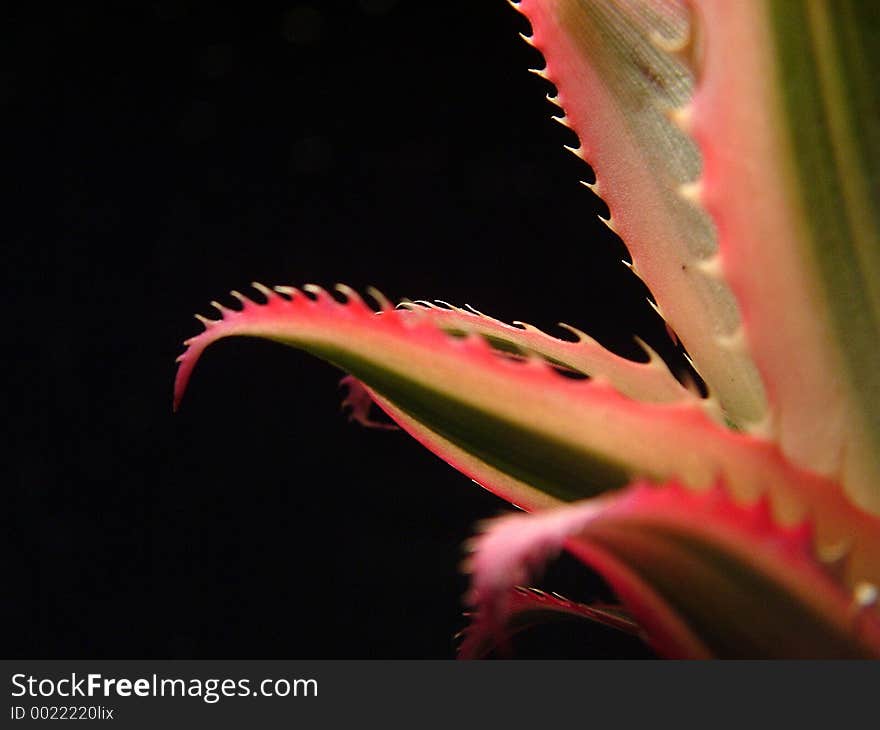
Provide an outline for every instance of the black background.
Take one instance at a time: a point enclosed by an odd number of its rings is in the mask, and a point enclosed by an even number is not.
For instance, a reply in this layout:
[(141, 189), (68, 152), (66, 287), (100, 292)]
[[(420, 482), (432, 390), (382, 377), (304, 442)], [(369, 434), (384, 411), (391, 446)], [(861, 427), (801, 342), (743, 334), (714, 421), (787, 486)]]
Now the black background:
[[(208, 4), (168, 0), (151, 3), (70, 4), (4, 9), (0, 93), (4, 126), (7, 323), (10, 447), (5, 491), (10, 539), (2, 600), (7, 616), (3, 653), (12, 657), (318, 658), (453, 657), (462, 615), (461, 545), (478, 521), (508, 508), (401, 434), (356, 428), (339, 412), (338, 372), (298, 352), (260, 341), (224, 340), (203, 358), (180, 414), (171, 415), (171, 385), (181, 341), (201, 329), (191, 313), (209, 313), (208, 301), (251, 282), (376, 285), (391, 298), (439, 298), (549, 328), (561, 319), (586, 330), (611, 347), (633, 356), (632, 332), (669, 354), (663, 327), (645, 302), (646, 290), (618, 263), (626, 251), (595, 217), (604, 206), (576, 181), (591, 172), (561, 148), (571, 134), (549, 119), (555, 108), (542, 99), (552, 88), (526, 70), (541, 58), (516, 36), (529, 27), (503, 0), (439, 3), (424, 0)], [(536, 633), (522, 647), (523, 656), (643, 656), (639, 643), (590, 626)], [(563, 560), (542, 585), (584, 598), (606, 595), (598, 581)]]

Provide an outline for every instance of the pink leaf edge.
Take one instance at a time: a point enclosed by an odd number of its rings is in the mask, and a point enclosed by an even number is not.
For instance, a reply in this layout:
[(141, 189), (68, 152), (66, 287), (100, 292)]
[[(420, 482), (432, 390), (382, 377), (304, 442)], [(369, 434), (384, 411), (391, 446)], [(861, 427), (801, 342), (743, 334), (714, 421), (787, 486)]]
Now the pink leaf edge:
[(472, 621), (456, 638), (461, 639), (457, 655), (459, 659), (466, 660), (483, 658), (494, 651), (507, 655), (511, 654), (509, 641), (516, 634), (547, 622), (554, 617), (568, 617), (588, 621), (632, 635), (640, 635), (639, 626), (622, 612), (619, 607), (600, 604), (585, 604), (576, 602), (554, 593), (548, 593), (533, 587), (517, 586), (509, 591), (505, 601), (504, 625), (498, 625), (497, 617), (478, 611), (468, 614)]
[(880, 657), (880, 615), (876, 610), (876, 596), (845, 590), (834, 575), (834, 566), (823, 562), (815, 553), (813, 525), (807, 520), (785, 528), (774, 521), (766, 498), (747, 506), (735, 503), (721, 484), (706, 492), (695, 492), (675, 483), (659, 486), (639, 482), (615, 494), (530, 515), (508, 515), (489, 522), (485, 531), (471, 542), (473, 554), (465, 564), (472, 577), (468, 598), (481, 622), (477, 632), (497, 631), (502, 642), (504, 627), (516, 605), (511, 602), (511, 591), (527, 582), (565, 547), (604, 577), (644, 631), (654, 649), (666, 656), (677, 658), (710, 658), (713, 654), (676, 611), (640, 577), (591, 536), (609, 524), (617, 526), (619, 538), (623, 525), (637, 540), (639, 522), (661, 524), (700, 536), (772, 575), (796, 596), (819, 610), (842, 631), (851, 633), (873, 654)]
[[(633, 473), (660, 481), (687, 476), (689, 487), (707, 486), (719, 477), (735, 491), (738, 499), (753, 499), (769, 489), (776, 512), (786, 521), (806, 512), (815, 520), (822, 549), (836, 549), (845, 542), (850, 548), (845, 582), (852, 587), (863, 581), (880, 582), (875, 556), (880, 548), (880, 518), (866, 514), (847, 501), (837, 483), (789, 465), (774, 444), (718, 426), (696, 403), (643, 403), (621, 395), (614, 387), (600, 380), (575, 381), (561, 375), (539, 357), (518, 361), (500, 355), (480, 335), (454, 338), (421, 312), (396, 309), (379, 294), (374, 294), (382, 308), (377, 314), (350, 287), (336, 285), (347, 301), (341, 302), (318, 286), (268, 288), (253, 284), (266, 300), (262, 304), (233, 291), (242, 309), (231, 309), (213, 301), (221, 319), (200, 318), (206, 330), (185, 342), (187, 350), (180, 356), (174, 391), (174, 408), (179, 405), (198, 358), (211, 343), (230, 336), (253, 336), (282, 342), (321, 354), (320, 347), (343, 349), (393, 365), (400, 372), (409, 371), (453, 391), (489, 381), (496, 392), (504, 394), (498, 406), (519, 412), (526, 402), (538, 418), (546, 406), (569, 424), (568, 433), (582, 433), (588, 447), (630, 465)], [(498, 471), (487, 475), (465, 464), (467, 455), (460, 449), (455, 453), (411, 419), (407, 423), (393, 404), (370, 393), (391, 418), (436, 453), (503, 498), (529, 511), (552, 506), (554, 499), (521, 482), (500, 483)], [(626, 438), (638, 438), (646, 449), (623, 448)]]

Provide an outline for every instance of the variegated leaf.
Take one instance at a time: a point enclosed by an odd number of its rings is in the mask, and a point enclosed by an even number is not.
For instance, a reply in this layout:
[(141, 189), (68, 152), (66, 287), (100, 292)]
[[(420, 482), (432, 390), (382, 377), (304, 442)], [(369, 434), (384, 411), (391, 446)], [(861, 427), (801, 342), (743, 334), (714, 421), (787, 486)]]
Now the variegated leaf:
[(318, 287), (311, 287), (312, 297), (283, 286), (280, 294), (260, 286), (268, 301), (261, 305), (240, 295), (244, 307), (239, 311), (220, 306), (221, 320), (204, 320), (207, 330), (188, 341), (175, 384), (178, 403), (195, 364), (207, 345), (225, 337), (240, 335), (266, 338), (304, 349), (333, 363), (359, 379), (402, 427), (488, 488), (528, 510), (600, 494), (640, 476), (658, 480), (676, 478), (694, 488), (707, 488), (716, 478), (723, 478), (742, 500), (770, 491), (777, 514), (788, 522), (808, 513), (814, 517), (823, 549), (839, 548), (842, 540), (851, 548), (845, 578), (848, 583), (880, 580), (878, 520), (857, 510), (832, 482), (788, 464), (773, 445), (713, 423), (696, 403), (643, 403), (624, 397), (608, 384), (596, 380), (576, 381), (558, 374), (543, 359), (512, 360), (493, 349), (480, 337), (456, 338), (440, 330), (434, 322), (416, 312), (396, 310), (387, 305), (378, 316), (347, 288), (348, 303), (342, 304)]
[(515, 6), (530, 19), (533, 34), (527, 39), (545, 56), (546, 68), (540, 73), (557, 86), (558, 94), (552, 100), (564, 109), (563, 122), (579, 135), (580, 146), (575, 152), (589, 162), (596, 174), (595, 191), (607, 202), (611, 215), (610, 226), (620, 235), (632, 255), (633, 269), (651, 289), (661, 312), (677, 333), (731, 422), (741, 427), (761, 422), (765, 415), (764, 392), (754, 364), (735, 338), (741, 320), (731, 292), (708, 270), (717, 251), (713, 226), (706, 214), (680, 195), (681, 187), (698, 177), (701, 162), (695, 145), (668, 117), (689, 102), (694, 81), (688, 66), (663, 47), (686, 47), (692, 31), (684, 4), (670, 1), (523, 0)]
[(475, 542), (470, 568), (474, 573), (470, 598), (482, 618), (503, 626), (511, 609), (509, 589), (527, 581), (532, 573), (565, 546), (606, 578), (660, 653), (673, 657), (704, 658), (712, 657), (863, 658), (880, 656), (880, 616), (876, 609), (876, 589), (860, 586), (854, 591), (845, 587), (816, 553), (811, 522), (784, 527), (776, 522), (765, 499), (747, 506), (735, 503), (722, 486), (699, 494), (675, 484), (659, 487), (642, 484), (609, 496), (532, 515), (514, 515), (497, 519)]

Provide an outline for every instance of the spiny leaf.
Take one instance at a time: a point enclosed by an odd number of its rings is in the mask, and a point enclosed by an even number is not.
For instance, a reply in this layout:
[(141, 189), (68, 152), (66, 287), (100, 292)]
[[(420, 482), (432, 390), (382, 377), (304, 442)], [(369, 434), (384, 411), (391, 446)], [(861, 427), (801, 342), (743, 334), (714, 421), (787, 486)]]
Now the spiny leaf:
[(431, 321), (445, 331), (459, 335), (474, 333), (484, 336), (494, 348), (522, 355), (536, 354), (553, 364), (584, 375), (605, 380), (624, 395), (649, 402), (698, 402), (714, 419), (721, 420), (720, 410), (716, 401), (700, 398), (698, 394), (684, 387), (672, 374), (659, 356), (644, 343), (636, 340), (648, 357), (648, 362), (636, 362), (610, 352), (587, 334), (570, 325), (559, 323), (561, 327), (576, 337), (576, 341), (567, 341), (554, 337), (527, 323), (517, 322), (512, 326), (479, 312), (470, 311), (442, 302), (405, 302), (399, 306), (410, 309), (417, 308)]
[[(179, 403), (193, 367), (206, 346), (220, 338), (236, 335), (264, 337), (297, 346), (332, 362), (356, 377), (380, 398), (385, 398), (414, 420), (450, 444), (528, 487), (526, 492), (502, 495), (525, 507), (548, 505), (542, 491), (554, 499), (572, 499), (626, 482), (626, 468), (599, 451), (585, 448), (574, 440), (564, 422), (575, 417), (574, 408), (556, 424), (544, 407), (555, 386), (578, 385), (555, 373), (544, 361), (512, 362), (498, 354), (480, 337), (457, 339), (446, 334), (417, 313), (392, 309), (388, 303), (378, 316), (352, 291), (346, 290), (349, 301), (344, 305), (318, 288), (310, 287), (313, 299), (291, 288), (278, 288), (285, 296), (262, 287), (267, 302), (262, 306), (235, 293), (244, 305), (240, 312), (215, 304), (223, 317), (217, 321), (205, 320), (206, 331), (188, 341), (188, 351), (182, 356), (175, 386), (175, 403)], [(611, 391), (596, 385), (596, 399)]]
[[(491, 348), (481, 337), (454, 338), (418, 312), (386, 308), (377, 316), (352, 290), (344, 288), (349, 303), (343, 305), (318, 287), (310, 287), (311, 297), (288, 287), (278, 288), (284, 295), (258, 286), (268, 301), (260, 305), (236, 293), (243, 307), (239, 312), (219, 305), (221, 320), (204, 320), (207, 330), (188, 341), (188, 349), (181, 359), (175, 390), (178, 403), (197, 359), (208, 345), (227, 336), (241, 335), (267, 338), (304, 349), (325, 359), (360, 379), (399, 425), (454, 463), (463, 457), (471, 460), (465, 471), (507, 499), (527, 509), (543, 508), (557, 500), (571, 501), (616, 488), (641, 475), (658, 481), (676, 478), (695, 488), (707, 487), (717, 478), (723, 478), (740, 499), (753, 499), (768, 489), (779, 517), (790, 522), (807, 512), (815, 518), (822, 549), (838, 547), (843, 539), (851, 546), (844, 577), (849, 585), (862, 580), (880, 582), (880, 521), (859, 511), (844, 498), (836, 484), (788, 465), (773, 445), (714, 424), (698, 406), (690, 403), (640, 403), (622, 396), (605, 382), (572, 380), (558, 374), (542, 360), (512, 361)], [(500, 475), (505, 481), (500, 488), (492, 475)]]
[(559, 94), (551, 100), (564, 109), (563, 122), (577, 133), (581, 145), (575, 152), (591, 164), (597, 176), (595, 191), (606, 201), (611, 212), (610, 226), (619, 234), (631, 253), (634, 271), (650, 287), (660, 310), (690, 353), (697, 368), (733, 424), (746, 426), (760, 422), (765, 414), (764, 394), (756, 369), (735, 336), (740, 323), (736, 303), (713, 267), (716, 246), (712, 224), (704, 212), (681, 196), (680, 189), (699, 175), (700, 161), (696, 146), (669, 119), (670, 112), (685, 107), (692, 91), (691, 71), (661, 45), (684, 49), (689, 38), (688, 16), (681, 3), (641, 0), (630, 2), (586, 2), (582, 0), (523, 0), (515, 6), (531, 20), (532, 34), (528, 39), (547, 59), (542, 75), (555, 84)]
[(880, 657), (880, 617), (875, 606), (862, 605), (859, 593), (843, 587), (816, 555), (810, 522), (784, 527), (775, 522), (766, 499), (745, 507), (734, 502), (722, 487), (698, 494), (675, 484), (659, 487), (640, 484), (613, 495), (528, 516), (514, 515), (498, 519), (475, 542), (471, 566), (473, 577), (470, 599), (482, 614), (502, 626), (509, 611), (509, 589), (526, 581), (533, 572), (565, 546), (607, 579), (659, 652), (672, 657)]
[(852, 496), (869, 509), (880, 513), (880, 372), (877, 353), (880, 319), (880, 98), (873, 69), (880, 68), (880, 31), (875, 10), (868, 2), (727, 2), (699, 1), (703, 53), (698, 91), (693, 99), (689, 125), (703, 152), (704, 170), (697, 196), (714, 217), (720, 234), (721, 265), (742, 306), (746, 338), (760, 368), (772, 406), (770, 430), (790, 458), (807, 467), (842, 480)]

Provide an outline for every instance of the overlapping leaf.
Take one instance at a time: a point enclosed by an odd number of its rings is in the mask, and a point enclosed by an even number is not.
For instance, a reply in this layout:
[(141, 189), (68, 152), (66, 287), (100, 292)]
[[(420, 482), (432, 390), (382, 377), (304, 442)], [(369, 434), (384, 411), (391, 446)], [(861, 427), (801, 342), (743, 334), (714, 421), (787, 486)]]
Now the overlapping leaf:
[(878, 520), (852, 507), (833, 483), (787, 464), (773, 445), (717, 425), (694, 403), (640, 403), (624, 397), (608, 384), (595, 380), (575, 381), (557, 374), (543, 359), (512, 360), (493, 349), (479, 336), (460, 339), (446, 333), (418, 312), (386, 309), (377, 315), (348, 289), (346, 305), (314, 286), (311, 297), (288, 287), (278, 288), (284, 295), (260, 286), (268, 301), (262, 305), (240, 296), (244, 306), (239, 312), (220, 306), (221, 320), (204, 320), (207, 330), (188, 341), (175, 384), (178, 403), (197, 360), (208, 345), (224, 337), (239, 335), (261, 337), (296, 346), (328, 360), (361, 380), (405, 429), (455, 464), (458, 459), (471, 477), (527, 510), (601, 494), (640, 476), (658, 480), (677, 478), (693, 488), (703, 488), (722, 477), (740, 499), (753, 499), (766, 491), (772, 495), (775, 510), (785, 520), (797, 519), (806, 511), (815, 516), (819, 539), (824, 547), (838, 547), (842, 540), (851, 546), (846, 581), (880, 580)]
[(815, 554), (810, 521), (782, 528), (776, 521), (764, 499), (745, 507), (732, 501), (723, 486), (699, 494), (675, 484), (659, 487), (643, 484), (609, 496), (532, 515), (515, 515), (498, 519), (474, 544), (472, 600), (484, 625), (503, 626), (512, 610), (510, 589), (527, 581), (532, 573), (565, 546), (602, 573), (648, 635), (653, 646), (664, 655), (695, 658), (719, 657), (862, 658), (880, 655), (880, 617), (869, 604), (874, 595), (868, 590), (847, 591)]
[[(589, 615), (591, 609), (549, 601), (539, 611), (527, 594), (509, 592), (537, 564), (565, 545), (607, 577), (661, 653), (685, 656), (872, 656), (880, 653), (876, 584), (880, 583), (880, 521), (846, 497), (841, 482), (859, 504), (880, 512), (880, 376), (875, 347), (880, 328), (880, 96), (869, 69), (880, 68), (880, 32), (871, 12), (854, 0), (781, 3), (696, 0), (694, 16), (677, 0), (523, 0), (517, 5), (533, 24), (532, 42), (546, 55), (548, 77), (582, 146), (574, 151), (593, 165), (615, 229), (632, 252), (634, 271), (645, 280), (709, 386), (713, 399), (704, 400), (680, 385), (650, 350), (647, 364), (618, 358), (575, 329), (576, 342), (453, 308), (407, 303), (411, 311), (393, 310), (385, 301), (378, 316), (344, 286), (345, 304), (317, 287), (265, 289), (263, 305), (240, 296), (240, 311), (216, 305), (222, 315), (187, 343), (176, 382), (176, 404), (204, 347), (227, 335), (264, 337), (309, 351), (352, 374), (354, 416), (366, 423), (370, 399), (428, 448), (489, 489), (528, 510), (552, 509), (532, 518), (509, 517), (480, 541), (473, 594), (483, 628), (516, 616), (529, 622), (538, 614)], [(719, 426), (721, 415), (736, 427), (763, 429), (776, 443)], [(675, 482), (663, 489), (645, 485), (608, 495), (636, 478)], [(587, 375), (589, 382), (563, 378), (555, 368)], [(523, 604), (510, 614), (511, 595)], [(561, 507), (589, 496), (594, 502)], [(615, 615), (592, 614), (613, 624)]]

